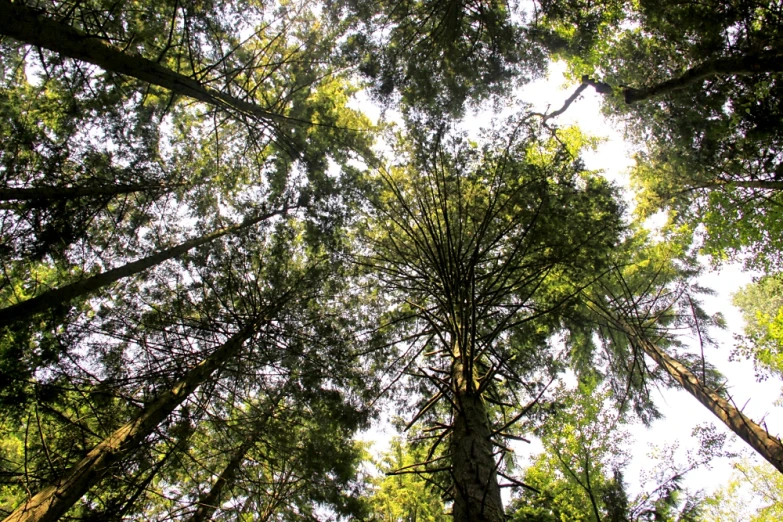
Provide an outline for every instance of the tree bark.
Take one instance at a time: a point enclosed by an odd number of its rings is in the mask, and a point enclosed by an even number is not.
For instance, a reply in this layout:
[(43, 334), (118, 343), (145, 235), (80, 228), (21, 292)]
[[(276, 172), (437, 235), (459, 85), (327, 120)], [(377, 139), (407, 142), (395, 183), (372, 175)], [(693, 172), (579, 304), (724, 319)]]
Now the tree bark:
[(768, 432), (741, 412), (732, 404), (714, 391), (706, 388), (688, 368), (661, 350), (651, 342), (644, 338), (636, 335), (631, 335), (637, 344), (660, 366), (686, 390), (708, 409), (736, 434), (746, 442), (779, 471), (783, 474), (783, 445), (779, 439), (768, 434)]
[(66, 512), (119, 461), (138, 448), (144, 439), (194, 391), (210, 377), (214, 371), (226, 361), (235, 357), (246, 340), (252, 336), (255, 330), (252, 326), (246, 326), (191, 370), (173, 387), (161, 395), (148, 406), (134, 419), (118, 429), (96, 446), (78, 463), (52, 484), (42, 490), (16, 509), (4, 522), (55, 522)]
[(161, 251), (141, 259), (53, 290), (48, 291), (38, 296), (0, 310), (0, 326), (6, 325), (27, 319), (35, 314), (64, 304), (78, 297), (86, 295), (119, 280), (142, 272), (167, 260), (172, 259), (192, 249), (210, 242), (224, 235), (235, 233), (259, 223), (273, 216), (286, 213), (289, 207), (263, 214), (232, 226), (221, 229)]
[(51, 19), (17, 1), (0, 0), (0, 33), (30, 45), (34, 45), (51, 50), (61, 55), (94, 64), (107, 71), (126, 75), (217, 107), (228, 107), (265, 120), (290, 120), (287, 117), (267, 111), (254, 103), (246, 101), (208, 87), (193, 78), (169, 69), (149, 59), (136, 55), (127, 54), (99, 38), (84, 33), (68, 25)]
[(451, 442), (452, 469), (454, 482), (454, 494), (453, 517), (455, 522), (503, 522), (505, 518), (497, 475), (497, 468), (493, 454), (493, 447), (485, 402), (473, 384), (472, 379), (466, 379), (462, 363), (454, 364), (453, 379), (457, 409), (452, 427)]
[(153, 192), (170, 190), (177, 187), (185, 186), (185, 184), (166, 185), (162, 184), (129, 184), (125, 185), (107, 185), (72, 187), (62, 187), (50, 186), (23, 188), (0, 188), (0, 201), (24, 201), (69, 199), (81, 197), (110, 196), (149, 191)]
[(649, 87), (636, 89), (628, 87), (623, 88), (624, 100), (628, 105), (674, 91), (686, 88), (700, 81), (712, 76), (725, 75), (747, 75), (771, 72), (783, 72), (783, 51), (775, 49), (738, 56), (718, 58), (704, 62), (688, 70), (680, 76)]

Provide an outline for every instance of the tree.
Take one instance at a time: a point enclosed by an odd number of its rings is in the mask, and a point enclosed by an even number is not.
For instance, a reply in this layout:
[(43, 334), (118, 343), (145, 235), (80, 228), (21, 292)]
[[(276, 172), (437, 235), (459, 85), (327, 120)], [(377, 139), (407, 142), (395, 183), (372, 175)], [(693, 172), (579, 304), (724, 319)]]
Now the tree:
[(42, 490), (19, 506), (6, 520), (10, 521), (56, 521), (81, 498), (87, 490), (96, 484), (114, 463), (136, 449), (143, 439), (196, 389), (208, 379), (217, 368), (223, 359), (234, 357), (244, 341), (254, 333), (253, 329), (247, 327), (236, 334), (187, 374), (170, 390), (164, 393), (130, 422), (122, 426), (94, 448), (65, 475), (54, 484)]
[(65, 306), (71, 300), (83, 296), (117, 281), (123, 278), (133, 276), (158, 264), (174, 258), (224, 235), (239, 232), (278, 215), (284, 215), (288, 210), (287, 204), (282, 210), (269, 212), (262, 212), (258, 215), (241, 223), (224, 228), (156, 253), (139, 260), (84, 279), (57, 289), (50, 290), (39, 295), (7, 307), (0, 310), (0, 326), (27, 319), (31, 316), (47, 309)]
[[(633, 254), (627, 257), (601, 280), (594, 296), (586, 296), (588, 307), (598, 313), (598, 322), (604, 322), (605, 330), (601, 333), (602, 341), (611, 357), (619, 359), (620, 366), (624, 366), (631, 375), (638, 372), (643, 382), (648, 369), (643, 360), (645, 355), (655, 362), (658, 372), (664, 373), (695, 398), (771, 464), (783, 472), (783, 443), (759, 424), (742, 413), (725, 392), (726, 383), (704, 358), (703, 348), (712, 342), (709, 336), (709, 326), (721, 325), (721, 317), (708, 317), (699, 306), (698, 295), (708, 291), (691, 282), (692, 272), (698, 265), (691, 254), (672, 255), (671, 249), (684, 249), (682, 239), (674, 236), (657, 244), (638, 244), (639, 238), (631, 238), (625, 246), (632, 249)], [(702, 353), (696, 356), (686, 353), (671, 355), (667, 350), (683, 345), (677, 336), (685, 332), (693, 332), (699, 339)], [(635, 382), (629, 378), (629, 387)]]
[(554, 412), (538, 430), (545, 449), (525, 471), (521, 481), (526, 485), (514, 500), (512, 520), (516, 522), (574, 520), (599, 522), (656, 521), (678, 521), (683, 522), (700, 520), (701, 498), (683, 489), (681, 482), (687, 473), (701, 466), (709, 465), (711, 459), (720, 454), (726, 437), (706, 428), (694, 430), (701, 440), (701, 446), (696, 454), (688, 454), (687, 464), (678, 464), (674, 456), (676, 447), (655, 448), (647, 457), (656, 463), (652, 470), (642, 474), (641, 492), (631, 497), (626, 490), (624, 475), (629, 456), (630, 441), (623, 426), (634, 418), (626, 414), (616, 401), (623, 397), (612, 397), (611, 389), (596, 387), (596, 382), (581, 381), (574, 390), (559, 390), (552, 405)]
[[(705, 519), (709, 522), (718, 521), (748, 520), (752, 522), (762, 522), (778, 520), (783, 514), (780, 509), (783, 504), (783, 484), (780, 473), (764, 463), (755, 465), (744, 459), (734, 463), (734, 472), (726, 485), (707, 498), (705, 506), (706, 515)], [(757, 508), (751, 500), (760, 500), (760, 504)], [(746, 490), (749, 486), (752, 497), (748, 498)]]
[(540, 74), (544, 65), (544, 55), (534, 41), (525, 38), (521, 26), (515, 21), (511, 6), (503, 2), (413, 0), (373, 2), (361, 0), (331, 0), (325, 3), (334, 21), (347, 25), (347, 38), (342, 50), (345, 59), (371, 82), (371, 91), (378, 100), (389, 105), (391, 100), (400, 100), (403, 110), (424, 110), (435, 115), (462, 115), (466, 104), (474, 105), (489, 97), (501, 97), (514, 86)]
[[(410, 143), (402, 142), (397, 156), (404, 162), (378, 174), (379, 194), (373, 200), (373, 214), (363, 236), (365, 255), (359, 261), (377, 275), (379, 288), (395, 311), (396, 323), (407, 322), (403, 372), (417, 379), (411, 383), (422, 401), (410, 424), (427, 418), (434, 440), (420, 471), (450, 473), (448, 493), (456, 520), (503, 520), (498, 477), (503, 474), (504, 439), (516, 437), (512, 426), (527, 413), (546, 387), (527, 384), (556, 374), (560, 365), (549, 348), (550, 337), (560, 330), (563, 317), (557, 312), (604, 270), (603, 260), (621, 230), (620, 211), (612, 186), (586, 171), (571, 153), (582, 145), (576, 133), (570, 147), (554, 142), (537, 141), (534, 127), (523, 118), (486, 136), (486, 145), (479, 147), (458, 136), (451, 138), (437, 130), (431, 133), (413, 132)], [(435, 463), (432, 457), (444, 441), (447, 448)]]
[(416, 472), (417, 465), (426, 460), (427, 455), (424, 447), (409, 444), (399, 437), (394, 437), (391, 442), (389, 450), (382, 455), (380, 461), (376, 464), (382, 476), (372, 481), (375, 487), (369, 499), (373, 514), (372, 520), (387, 522), (446, 522), (448, 518), (438, 485), (429, 483)]
[(8, 0), (4, 0), (0, 5), (0, 14), (6, 22), (0, 28), (1, 33), (23, 42), (52, 50), (61, 55), (91, 63), (109, 71), (130, 76), (152, 85), (157, 85), (176, 94), (190, 97), (211, 105), (224, 106), (249, 115), (269, 124), (277, 120), (286, 120), (285, 116), (268, 110), (253, 103), (211, 88), (203, 83), (185, 75), (167, 68), (152, 60), (139, 56), (133, 56), (100, 41), (98, 37), (50, 19), (43, 14), (20, 3), (13, 3)]
[(639, 190), (640, 212), (645, 217), (658, 210), (672, 210), (671, 219), (704, 230), (704, 251), (719, 262), (728, 259), (743, 259), (758, 268), (779, 266), (780, 189), (781, 163), (774, 151), (780, 149), (781, 91), (781, 27), (778, 9), (764, 2), (731, 2), (714, 0), (698, 3), (644, 1), (632, 6), (618, 2), (543, 2), (540, 30), (559, 38), (559, 54), (570, 61), (573, 73), (605, 95), (605, 111), (625, 123), (629, 136), (642, 147), (632, 176)]
[(754, 359), (757, 371), (783, 375), (783, 301), (781, 301), (781, 274), (765, 276), (754, 282), (747, 285), (734, 295), (734, 305), (741, 310), (745, 324), (744, 335), (738, 338), (739, 344), (735, 350), (744, 356)]
[(521, 481), (525, 486), (512, 504), (512, 520), (518, 521), (535, 520), (562, 520), (619, 521), (626, 520), (629, 512), (629, 500), (625, 492), (621, 473), (627, 454), (622, 442), (626, 435), (621, 428), (621, 411), (613, 411), (615, 405), (607, 393), (584, 381), (573, 391), (560, 390), (555, 396), (552, 407), (555, 411), (541, 426), (538, 434), (544, 446), (544, 450), (525, 471)]

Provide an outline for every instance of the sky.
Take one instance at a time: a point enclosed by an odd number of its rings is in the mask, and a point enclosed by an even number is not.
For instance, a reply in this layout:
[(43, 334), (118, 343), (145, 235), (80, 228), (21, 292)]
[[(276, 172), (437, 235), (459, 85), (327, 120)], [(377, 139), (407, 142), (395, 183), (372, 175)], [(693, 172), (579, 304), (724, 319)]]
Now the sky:
[[(763, 418), (771, 434), (783, 434), (783, 409), (773, 403), (781, 396), (781, 383), (774, 379), (757, 383), (752, 361), (729, 361), (734, 335), (742, 333), (743, 323), (740, 313), (731, 303), (731, 295), (758, 275), (743, 271), (742, 267), (736, 264), (723, 266), (720, 270), (707, 269), (699, 281), (701, 285), (714, 290), (716, 294), (705, 299), (702, 305), (709, 314), (722, 313), (726, 320), (727, 330), (711, 332), (719, 348), (707, 347), (704, 356), (728, 379), (730, 395), (746, 414), (758, 422)], [(678, 445), (674, 460), (685, 463), (689, 452), (696, 452), (700, 444), (691, 434), (696, 425), (714, 425), (720, 433), (727, 433), (725, 449), (749, 457), (753, 463), (761, 461), (747, 445), (732, 433), (690, 394), (682, 390), (653, 388), (652, 395), (664, 417), (654, 422), (650, 428), (635, 424), (628, 429), (634, 442), (628, 449), (631, 456), (625, 478), (632, 494), (639, 493), (642, 483), (639, 475), (656, 463), (650, 456), (659, 447)], [(589, 88), (566, 112), (550, 122), (562, 128), (576, 124), (587, 134), (604, 138), (596, 150), (582, 154), (588, 169), (601, 171), (609, 179), (627, 190), (627, 202), (632, 205), (633, 196), (630, 190), (629, 171), (633, 163), (633, 147), (623, 139), (622, 127), (602, 117), (600, 110), (601, 96)], [(550, 64), (548, 76), (515, 92), (515, 100), (534, 104), (532, 110), (539, 112), (552, 112), (560, 108), (577, 86), (564, 77), (565, 67), (563, 63)], [(683, 484), (691, 491), (702, 491), (708, 495), (727, 483), (732, 473), (731, 458), (713, 459), (711, 466), (690, 471)], [(392, 427), (380, 425), (362, 437), (366, 441), (375, 440), (375, 453), (384, 451), (390, 437), (396, 435)], [(462, 125), (469, 131), (477, 131), (490, 123), (493, 115), (487, 111), (470, 114)], [(364, 99), (358, 104), (359, 108), (377, 121), (379, 111)], [(541, 444), (535, 442), (526, 448), (519, 447), (521, 458), (541, 451)], [(699, 343), (692, 339), (691, 349), (698, 353)], [(394, 114), (386, 113), (386, 120), (394, 120)], [(653, 228), (656, 224), (654, 220), (649, 223)]]

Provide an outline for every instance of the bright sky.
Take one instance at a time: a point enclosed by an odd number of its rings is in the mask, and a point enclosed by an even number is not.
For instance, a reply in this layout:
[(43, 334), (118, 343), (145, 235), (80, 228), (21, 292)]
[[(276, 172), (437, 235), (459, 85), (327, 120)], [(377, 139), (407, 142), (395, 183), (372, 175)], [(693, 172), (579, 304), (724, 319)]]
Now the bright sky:
[[(772, 404), (780, 396), (781, 384), (774, 379), (760, 383), (756, 381), (752, 362), (746, 361), (728, 361), (735, 334), (741, 333), (743, 324), (739, 311), (731, 305), (731, 294), (752, 280), (753, 274), (743, 272), (739, 266), (734, 265), (706, 273), (699, 281), (703, 286), (714, 289), (717, 294), (704, 300), (704, 306), (709, 315), (720, 311), (726, 319), (727, 329), (713, 333), (721, 348), (706, 348), (704, 356), (728, 378), (730, 394), (743, 411), (756, 421), (765, 420), (771, 434), (783, 433), (783, 409)], [(725, 449), (746, 454), (758, 460), (748, 446), (731, 432), (687, 392), (679, 390), (653, 390), (655, 400), (665, 418), (655, 422), (650, 429), (633, 425), (629, 430), (636, 442), (629, 450), (632, 457), (625, 475), (632, 495), (639, 493), (639, 474), (654, 464), (649, 457), (652, 445), (660, 446), (678, 443), (677, 461), (686, 462), (686, 451), (697, 451), (699, 442), (691, 434), (696, 425), (710, 424), (729, 435)], [(606, 177), (624, 188), (629, 189), (628, 172), (633, 163), (631, 146), (623, 140), (622, 131), (600, 114), (600, 96), (588, 88), (582, 97), (573, 103), (567, 112), (551, 122), (562, 128), (576, 124), (587, 134), (606, 138), (597, 150), (582, 155), (589, 169), (602, 171)], [(577, 86), (566, 84), (564, 63), (550, 65), (548, 78), (534, 82), (516, 93), (516, 99), (533, 104), (533, 111), (552, 112), (560, 108)], [(700, 469), (689, 472), (684, 485), (692, 491), (703, 490), (707, 495), (726, 483), (731, 475), (730, 459), (716, 459), (710, 469)], [(389, 437), (396, 435), (394, 429), (383, 423), (361, 438), (375, 441), (375, 452), (383, 452), (387, 447)], [(464, 128), (476, 131), (490, 123), (492, 115), (483, 111), (467, 119)], [(379, 111), (364, 99), (355, 105), (377, 121)], [(541, 450), (540, 444), (534, 443), (526, 449), (516, 445), (521, 455)], [(387, 120), (394, 119), (394, 114), (386, 114)], [(698, 342), (692, 347), (698, 353)], [(633, 196), (628, 192), (629, 204)]]

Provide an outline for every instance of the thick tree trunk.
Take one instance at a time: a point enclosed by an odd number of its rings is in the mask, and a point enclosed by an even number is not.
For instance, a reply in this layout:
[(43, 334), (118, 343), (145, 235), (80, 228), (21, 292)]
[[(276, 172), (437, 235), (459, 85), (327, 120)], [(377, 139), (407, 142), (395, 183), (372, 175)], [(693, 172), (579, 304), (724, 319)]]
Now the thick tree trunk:
[(177, 187), (185, 186), (185, 184), (166, 185), (162, 184), (131, 184), (123, 185), (114, 185), (73, 187), (58, 187), (54, 186), (46, 187), (16, 188), (0, 188), (0, 201), (26, 201), (71, 199), (81, 197), (110, 196), (140, 192), (160, 192), (170, 190)]
[(688, 70), (680, 76), (648, 87), (636, 89), (627, 87), (623, 89), (625, 103), (631, 104), (674, 91), (686, 88), (709, 77), (723, 75), (747, 75), (772, 72), (783, 72), (783, 51), (775, 49), (733, 57), (718, 58), (704, 62)]
[(783, 474), (783, 445), (779, 439), (768, 434), (766, 430), (745, 415), (735, 406), (723, 398), (716, 392), (705, 387), (691, 371), (677, 360), (671, 357), (645, 338), (632, 336), (639, 346), (686, 390), (723, 422), (730, 429), (753, 448)]
[(268, 120), (288, 120), (285, 116), (270, 112), (255, 104), (205, 86), (195, 79), (166, 68), (155, 62), (146, 58), (125, 53), (99, 38), (85, 34), (69, 25), (48, 18), (18, 1), (0, 0), (0, 33), (25, 43), (42, 47), (62, 55), (97, 65), (107, 71), (130, 76), (151, 84), (157, 85), (178, 94), (192, 98), (217, 107), (229, 107), (253, 116)]
[(254, 218), (246, 220), (239, 224), (224, 228), (194, 239), (182, 243), (174, 247), (163, 250), (141, 259), (59, 288), (45, 292), (38, 296), (0, 310), (0, 326), (6, 325), (26, 319), (37, 313), (62, 305), (78, 297), (87, 295), (96, 290), (122, 279), (142, 272), (167, 260), (175, 258), (194, 248), (208, 243), (224, 235), (235, 233), (259, 223), (275, 215), (283, 214), (288, 211), (286, 207), (280, 210), (263, 214)]
[(452, 468), (454, 484), (454, 495), (453, 516), (455, 522), (503, 522), (505, 518), (497, 476), (497, 468), (493, 454), (493, 447), (485, 402), (471, 380), (465, 378), (462, 365), (458, 363), (454, 368), (452, 377), (458, 409), (455, 413), (452, 429), (450, 449), (452, 457)]
[(19, 507), (7, 518), (4, 522), (55, 522), (67, 511), (119, 461), (138, 448), (142, 441), (198, 387), (206, 381), (218, 367), (228, 360), (234, 358), (244, 343), (255, 331), (250, 325), (234, 335), (214, 352), (191, 370), (172, 388), (160, 396), (148, 406), (133, 420), (118, 429), (94, 448), (79, 462), (54, 483), (42, 490)]

